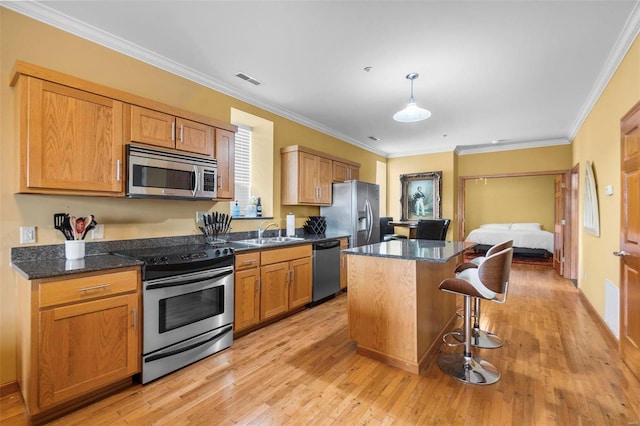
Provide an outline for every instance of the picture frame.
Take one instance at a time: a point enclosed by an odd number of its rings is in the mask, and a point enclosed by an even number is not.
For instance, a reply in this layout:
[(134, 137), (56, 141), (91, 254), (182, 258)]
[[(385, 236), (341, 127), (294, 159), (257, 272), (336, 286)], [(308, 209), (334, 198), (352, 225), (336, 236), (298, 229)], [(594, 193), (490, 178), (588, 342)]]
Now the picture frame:
[(585, 170), (584, 207), (583, 227), (585, 232), (586, 233), (593, 236), (599, 237), (600, 233), (599, 222), (599, 211), (597, 193), (597, 188), (592, 164), (590, 161), (586, 161)]
[(427, 172), (407, 174), (400, 175), (401, 191), (401, 221), (432, 219), (437, 219), (441, 218), (441, 185), (442, 171)]

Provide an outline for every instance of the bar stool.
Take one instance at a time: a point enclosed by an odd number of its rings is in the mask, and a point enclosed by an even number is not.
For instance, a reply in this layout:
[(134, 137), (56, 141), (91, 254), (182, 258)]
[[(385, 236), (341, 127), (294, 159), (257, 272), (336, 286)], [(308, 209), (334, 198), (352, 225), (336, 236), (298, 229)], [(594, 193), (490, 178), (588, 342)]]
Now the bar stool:
[[(480, 329), (479, 325), (480, 317), (480, 298), (476, 297), (473, 300), (472, 315), (474, 322), (472, 328), (471, 345), (480, 348), (493, 349), (501, 347), (504, 341), (498, 336), (485, 330)], [(487, 251), (484, 256), (477, 257), (467, 262), (458, 265), (455, 270), (457, 278), (465, 279), (465, 275), (464, 271), (470, 268), (476, 268), (485, 261), (486, 258), (505, 249), (513, 247), (513, 240), (508, 240), (490, 247)], [(464, 334), (462, 329), (456, 329), (459, 334), (453, 335), (462, 342)], [(505, 291), (504, 298), (501, 303), (506, 302), (507, 295)], [(458, 315), (462, 317), (463, 315), (460, 309)]]
[[(443, 280), (439, 286), (440, 290), (464, 296), (464, 343), (456, 343), (455, 345), (464, 344), (464, 353), (442, 353), (438, 359), (438, 365), (443, 372), (463, 382), (473, 384), (493, 384), (499, 380), (500, 374), (493, 364), (478, 357), (473, 356), (471, 352), (471, 299), (475, 297), (498, 302), (502, 302), (507, 291), (511, 264), (514, 249), (509, 248), (489, 256), (476, 268), (469, 268), (465, 279), (457, 277)], [(444, 334), (443, 340), (447, 345), (454, 346), (445, 339), (458, 332)]]

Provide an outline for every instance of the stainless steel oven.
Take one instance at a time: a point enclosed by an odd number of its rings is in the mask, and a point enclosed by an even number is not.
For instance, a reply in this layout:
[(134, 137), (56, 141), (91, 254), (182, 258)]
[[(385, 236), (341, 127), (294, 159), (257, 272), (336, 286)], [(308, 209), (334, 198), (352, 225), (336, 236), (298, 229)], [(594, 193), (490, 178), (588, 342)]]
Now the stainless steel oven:
[(195, 200), (209, 200), (217, 197), (217, 161), (211, 157), (172, 150), (135, 145), (127, 145), (127, 187), (126, 196), (136, 198), (175, 198)]
[(161, 251), (123, 252), (115, 253), (143, 260), (143, 325), (142, 384), (146, 383), (231, 346), (233, 341), (234, 297), (234, 258), (232, 249), (222, 248), (185, 246), (169, 248)]

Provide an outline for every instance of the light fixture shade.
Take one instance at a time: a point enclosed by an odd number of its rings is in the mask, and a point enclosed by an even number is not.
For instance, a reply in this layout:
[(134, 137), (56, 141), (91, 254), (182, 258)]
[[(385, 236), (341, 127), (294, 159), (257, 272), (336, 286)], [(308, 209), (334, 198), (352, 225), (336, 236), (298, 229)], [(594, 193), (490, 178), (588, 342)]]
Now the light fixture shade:
[(393, 117), (394, 120), (400, 122), (415, 122), (425, 120), (431, 116), (431, 112), (425, 109), (421, 108), (417, 106), (414, 100), (413, 93), (413, 81), (420, 75), (416, 73), (411, 73), (405, 76), (411, 83), (411, 93), (408, 104), (404, 109), (394, 114)]
[(400, 122), (415, 122), (425, 120), (431, 116), (431, 112), (423, 108), (418, 107), (415, 102), (410, 102), (403, 110), (399, 111), (393, 115), (393, 120)]

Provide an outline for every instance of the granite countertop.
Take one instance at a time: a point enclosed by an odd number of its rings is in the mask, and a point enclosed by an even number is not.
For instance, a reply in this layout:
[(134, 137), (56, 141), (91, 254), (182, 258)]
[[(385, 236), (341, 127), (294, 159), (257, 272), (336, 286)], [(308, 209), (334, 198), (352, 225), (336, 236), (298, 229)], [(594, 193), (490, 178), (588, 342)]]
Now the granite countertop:
[[(11, 264), (13, 269), (29, 280), (55, 277), (88, 272), (105, 271), (111, 269), (135, 266), (142, 266), (144, 262), (110, 254), (113, 252), (136, 249), (152, 249), (157, 247), (193, 245), (201, 247), (206, 245), (204, 237), (199, 236), (184, 236), (100, 242), (86, 242), (85, 258), (77, 260), (66, 260), (64, 244), (11, 248)], [(296, 236), (303, 238), (303, 240), (264, 244), (259, 246), (244, 244), (235, 239), (223, 244), (233, 248), (235, 252), (270, 249), (317, 242), (347, 237), (343, 234), (327, 234), (322, 236), (301, 234)], [(246, 240), (250, 235), (243, 234), (235, 237)]]
[(344, 254), (369, 256), (398, 259), (424, 261), (438, 263), (445, 263), (452, 258), (475, 246), (477, 244), (460, 241), (441, 241), (410, 239), (399, 239), (342, 250)]

